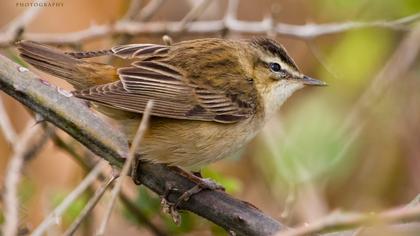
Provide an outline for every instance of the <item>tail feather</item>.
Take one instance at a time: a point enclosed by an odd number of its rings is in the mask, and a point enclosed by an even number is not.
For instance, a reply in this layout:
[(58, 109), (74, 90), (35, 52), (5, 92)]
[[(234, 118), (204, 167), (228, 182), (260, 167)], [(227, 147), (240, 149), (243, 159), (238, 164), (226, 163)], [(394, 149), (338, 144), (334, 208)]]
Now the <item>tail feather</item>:
[(27, 41), (21, 41), (16, 44), (20, 54), (20, 55), (24, 60), (38, 69), (55, 76), (63, 78), (77, 89), (81, 89), (101, 84), (112, 82), (118, 79), (115, 68), (109, 65), (85, 61), (64, 53), (61, 51), (35, 42)]

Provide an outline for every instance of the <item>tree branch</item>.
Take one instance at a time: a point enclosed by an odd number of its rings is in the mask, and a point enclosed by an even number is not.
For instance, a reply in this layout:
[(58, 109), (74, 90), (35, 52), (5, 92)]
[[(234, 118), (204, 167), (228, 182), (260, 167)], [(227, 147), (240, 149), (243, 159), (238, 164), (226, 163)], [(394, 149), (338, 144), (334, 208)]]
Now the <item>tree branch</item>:
[[(96, 116), (79, 100), (68, 96), (68, 93), (47, 84), (38, 79), (35, 75), (0, 55), (0, 89), (16, 99), (34, 111), (40, 114), (46, 119), (69, 134), (99, 156), (105, 159), (112, 165), (121, 168), (123, 162), (123, 158), (127, 156), (128, 150), (127, 141), (121, 133)], [(248, 203), (235, 199), (223, 192), (206, 190), (195, 195), (181, 204), (180, 208), (193, 212), (209, 220), (238, 235), (270, 235), (285, 228), (284, 226)], [(171, 182), (180, 192), (190, 188), (195, 184), (187, 178), (181, 176), (170, 168), (163, 165), (157, 165), (145, 163), (140, 166), (138, 178), (149, 188), (158, 194), (163, 195), (166, 190), (166, 184)], [(171, 192), (167, 198), (172, 202), (182, 193), (178, 192)]]
[[(273, 24), (272, 18), (267, 18), (261, 21), (245, 21), (237, 19), (236, 12), (238, 4), (238, 0), (230, 0), (228, 6), (224, 19), (219, 20), (199, 21), (186, 22), (180, 21), (166, 22), (162, 21), (150, 22), (138, 22), (130, 20), (120, 20), (113, 24), (93, 25), (86, 29), (68, 33), (35, 33), (23, 32), (21, 38), (42, 43), (55, 44), (70, 44), (80, 43), (100, 38), (118, 35), (129, 35), (133, 36), (142, 35), (162, 35), (170, 33), (173, 34), (183, 32), (191, 34), (214, 34), (228, 31), (239, 33), (264, 34), (271, 32), (284, 36), (305, 39), (310, 39), (326, 35), (333, 34), (356, 29), (370, 28), (374, 27), (379, 28), (386, 28), (396, 30), (406, 30), (408, 25), (420, 19), (420, 13), (406, 17), (394, 20), (381, 20), (369, 22), (361, 22), (353, 21), (338, 23), (314, 24), (310, 23), (302, 25), (298, 25), (283, 23)], [(10, 46), (15, 40), (9, 37), (0, 37), (0, 47)], [(155, 1), (160, 3), (163, 1)]]

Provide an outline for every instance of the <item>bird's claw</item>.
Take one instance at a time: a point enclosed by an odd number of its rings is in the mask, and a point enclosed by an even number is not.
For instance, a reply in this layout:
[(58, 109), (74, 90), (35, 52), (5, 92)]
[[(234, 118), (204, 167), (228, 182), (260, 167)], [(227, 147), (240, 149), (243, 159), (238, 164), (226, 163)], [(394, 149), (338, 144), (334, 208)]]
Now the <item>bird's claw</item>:
[(212, 180), (207, 178), (200, 178), (199, 181), (196, 181), (196, 185), (183, 193), (177, 200), (174, 205), (175, 209), (177, 209), (179, 205), (180, 204), (184, 201), (188, 201), (190, 197), (204, 190), (218, 190), (225, 191), (225, 188)]
[(161, 198), (161, 202), (162, 212), (170, 215), (175, 224), (179, 225), (181, 221), (181, 218), (179, 213), (174, 203), (172, 203), (167, 200), (168, 196), (171, 191), (178, 191), (178, 189), (172, 186), (174, 185), (170, 183), (167, 183), (166, 189), (162, 197)]

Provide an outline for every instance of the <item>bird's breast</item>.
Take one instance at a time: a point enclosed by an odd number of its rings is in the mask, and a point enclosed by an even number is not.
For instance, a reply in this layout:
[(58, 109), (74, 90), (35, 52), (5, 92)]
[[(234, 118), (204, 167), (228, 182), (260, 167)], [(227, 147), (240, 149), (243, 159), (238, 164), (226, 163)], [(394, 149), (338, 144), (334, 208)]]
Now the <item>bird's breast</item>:
[[(175, 165), (190, 169), (198, 169), (205, 165), (223, 158), (235, 152), (251, 140), (261, 128), (261, 122), (254, 116), (242, 121), (231, 124), (224, 124), (212, 122), (181, 120), (161, 118), (152, 118), (149, 129), (143, 140), (138, 151), (142, 158), (154, 162)], [(127, 120), (123, 122), (123, 127), (127, 134), (132, 138), (138, 124), (139, 120)]]

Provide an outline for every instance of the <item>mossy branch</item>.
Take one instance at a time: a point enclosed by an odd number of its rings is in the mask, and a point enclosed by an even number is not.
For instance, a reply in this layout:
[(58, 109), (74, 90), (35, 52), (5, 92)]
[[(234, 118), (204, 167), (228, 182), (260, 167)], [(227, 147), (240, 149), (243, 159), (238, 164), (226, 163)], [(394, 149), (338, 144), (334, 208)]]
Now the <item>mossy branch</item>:
[[(62, 90), (43, 81), (26, 69), (4, 57), (0, 55), (0, 89), (43, 117), (48, 121), (66, 132), (96, 154), (104, 159), (117, 168), (121, 168), (128, 153), (128, 147), (127, 142), (123, 134), (98, 117), (88, 108), (84, 102), (76, 98), (69, 96), (69, 93)], [(190, 211), (207, 219), (224, 228), (233, 234), (240, 235), (270, 235), (285, 228), (281, 223), (266, 215), (250, 204), (236, 199), (223, 192), (205, 190), (195, 195), (180, 205), (181, 209)], [(140, 176), (136, 177), (141, 180), (144, 185), (159, 195), (163, 195), (168, 183), (180, 191), (173, 191), (167, 196), (168, 200), (174, 202), (182, 192), (192, 187), (194, 183), (171, 168), (163, 165), (145, 163), (140, 166)]]

